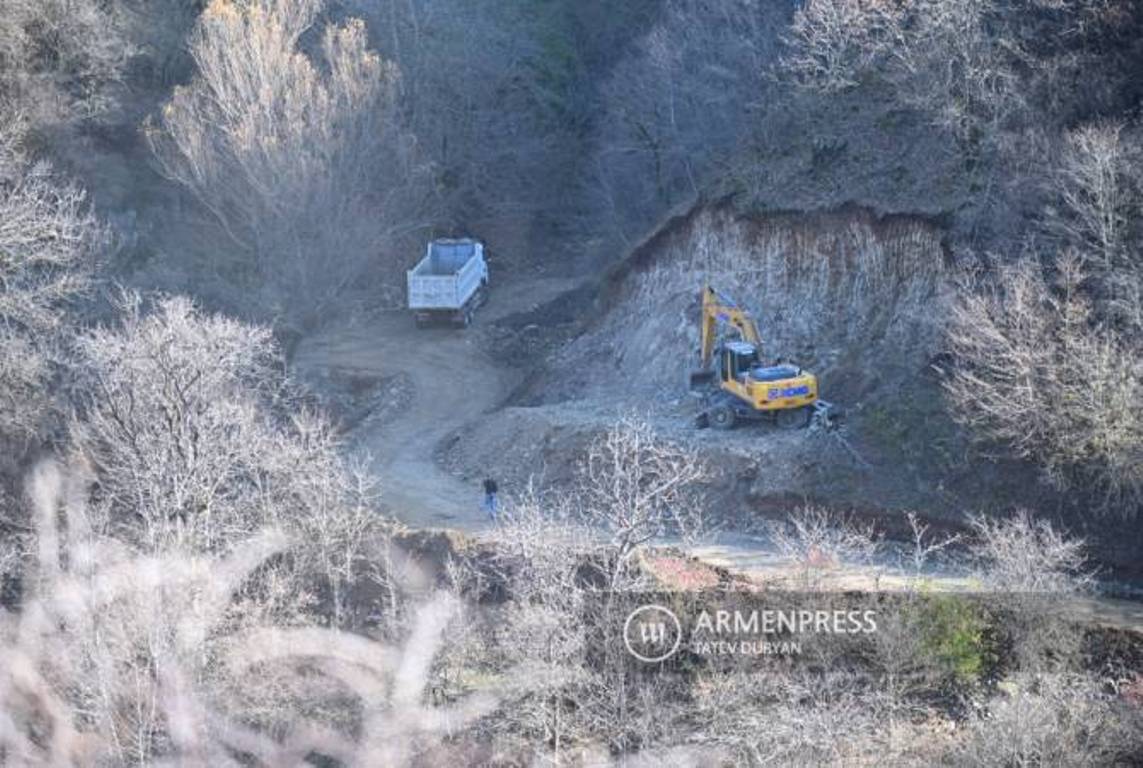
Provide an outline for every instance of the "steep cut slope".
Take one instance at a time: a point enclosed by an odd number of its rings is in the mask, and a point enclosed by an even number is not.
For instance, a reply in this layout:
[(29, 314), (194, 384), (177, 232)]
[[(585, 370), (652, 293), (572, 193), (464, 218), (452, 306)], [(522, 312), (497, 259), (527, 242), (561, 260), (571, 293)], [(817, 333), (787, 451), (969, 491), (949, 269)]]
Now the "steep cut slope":
[(879, 218), (863, 208), (810, 214), (739, 215), (729, 204), (698, 207), (669, 221), (635, 251), (611, 277), (604, 296), (601, 317), (581, 337), (556, 354), (543, 381), (530, 390), (527, 400), (536, 403), (600, 396), (601, 392), (634, 399), (677, 393), (697, 360), (699, 287), (708, 282), (754, 312), (763, 336), (765, 357), (790, 359), (819, 374), (826, 398), (854, 405), (921, 377), (939, 348), (942, 319), (948, 302), (948, 260), (942, 248), (940, 229), (924, 219), (899, 216)]
[[(636, 411), (651, 419), (661, 433), (699, 448), (723, 474), (710, 495), (711, 506), (740, 526), (758, 515), (777, 514), (808, 499), (871, 511), (915, 508), (954, 519), (977, 505), (967, 495), (988, 475), (1008, 470), (967, 461), (963, 438), (945, 414), (933, 360), (940, 354), (943, 322), (950, 301), (952, 268), (936, 223), (920, 217), (879, 216), (857, 207), (828, 212), (743, 214), (728, 203), (701, 204), (669, 220), (604, 277), (594, 298), (580, 301), (590, 322), (569, 342), (556, 345), (540, 370), (510, 399), (509, 407), (445, 439), (440, 457), (463, 477), (495, 472), (511, 489), (535, 481), (567, 487), (585, 444), (620, 413)], [(764, 357), (793, 359), (820, 376), (823, 396), (847, 408), (849, 420), (842, 433), (785, 432), (760, 424), (726, 432), (694, 429), (697, 400), (690, 396), (686, 375), (697, 364), (699, 289), (707, 281), (756, 313), (764, 340)]]

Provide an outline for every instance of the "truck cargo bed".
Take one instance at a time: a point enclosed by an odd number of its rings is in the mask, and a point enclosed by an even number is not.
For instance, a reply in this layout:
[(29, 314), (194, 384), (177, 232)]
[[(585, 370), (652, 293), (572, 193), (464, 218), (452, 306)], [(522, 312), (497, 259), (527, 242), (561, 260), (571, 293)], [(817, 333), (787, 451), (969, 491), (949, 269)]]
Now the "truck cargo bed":
[(419, 323), (427, 321), (434, 315), (444, 315), (467, 324), (472, 309), (488, 280), (488, 273), (481, 242), (472, 239), (434, 240), (429, 244), (424, 258), (407, 273), (408, 306), (416, 315)]

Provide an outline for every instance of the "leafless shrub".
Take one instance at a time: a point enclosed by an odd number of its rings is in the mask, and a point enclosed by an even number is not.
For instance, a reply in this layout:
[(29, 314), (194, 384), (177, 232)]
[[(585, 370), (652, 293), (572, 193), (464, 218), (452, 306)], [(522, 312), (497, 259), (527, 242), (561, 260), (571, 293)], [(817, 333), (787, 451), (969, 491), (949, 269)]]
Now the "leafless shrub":
[(1068, 244), (1079, 252), (1084, 266), (1092, 279), (1098, 314), (1103, 318), (1124, 323), (1135, 329), (1143, 328), (1143, 270), (1133, 252), (1131, 222), (1140, 205), (1139, 174), (1137, 170), (1139, 155), (1137, 146), (1125, 133), (1125, 126), (1119, 122), (1082, 126), (1067, 135), (1059, 166), (1054, 177), (1054, 189), (1062, 204), (1062, 210), (1048, 209), (1047, 226), (1063, 236)]
[(91, 463), (98, 481), (97, 503), (120, 533), (146, 551), (221, 551), (270, 524), (296, 535), (295, 564), (302, 572), (319, 577), (330, 594), (335, 621), (342, 619), (344, 589), (362, 574), (360, 559), (389, 525), (376, 511), (374, 483), (363, 470), (341, 456), (339, 440), (327, 419), (305, 407), (285, 377), (269, 330), (201, 313), (185, 298), (161, 298), (150, 312), (140, 297), (128, 293), (123, 300), (121, 326), (93, 330), (76, 341), (76, 380), (73, 385), (76, 414), (70, 428), (75, 447)]
[(28, 594), (19, 611), (0, 620), (0, 638), (6, 662), (0, 673), (0, 755), (26, 765), (105, 764), (185, 764), (237, 765), (235, 752), (258, 765), (296, 765), (315, 752), (347, 763), (380, 759), (387, 765), (405, 765), (441, 740), (442, 734), (490, 711), (494, 700), (479, 692), (451, 706), (430, 706), (423, 701), (432, 662), (442, 647), (444, 630), (458, 606), (446, 595), (433, 596), (414, 612), (402, 646), (392, 648), (358, 636), (307, 625), (295, 582), (275, 582), (273, 559), (291, 548), (288, 538), (266, 530), (235, 544), (223, 558), (169, 550), (161, 556), (137, 555), (107, 534), (85, 504), (86, 482), (52, 464), (42, 465), (28, 483), (39, 543), (25, 578)]
[[(104, 536), (85, 505), (86, 482), (47, 463), (35, 471), (28, 485), (38, 543), (23, 580), (29, 593), (19, 612), (4, 621), (5, 673), (0, 689), (0, 709), (5, 716), (0, 732), (4, 752), (27, 764), (58, 765), (106, 759), (116, 763), (144, 763), (163, 747), (162, 724), (168, 674), (197, 683), (204, 682), (205, 664), (213, 655), (210, 629), (223, 621), (229, 599), (253, 568), (284, 545), (281, 537), (270, 533), (239, 544), (228, 558), (212, 563), (190, 556), (172, 554), (164, 560), (132, 557), (119, 543)], [(35, 738), (36, 729), (47, 721), (52, 738), (45, 743)]]
[(1019, 765), (1100, 766), (1122, 764), (1140, 753), (1143, 746), (1138, 712), (1133, 712), (1104, 691), (1101, 682), (1084, 675), (1049, 675), (1021, 676), (1007, 683), (1005, 693), (981, 705), (969, 718), (963, 735), (956, 741), (947, 758), (953, 765)]
[(118, 82), (132, 49), (123, 36), (117, 4), (86, 0), (6, 0), (0, 19), (0, 98), (10, 107), (30, 113), (39, 127), (99, 115), (112, 105), (110, 86)]
[(147, 135), (163, 173), (189, 188), (246, 257), (217, 266), (236, 277), (251, 268), (259, 283), (272, 286), (271, 306), (291, 318), (311, 321), (357, 278), (394, 233), (421, 224), (418, 211), (424, 200), (412, 141), (400, 126), (396, 106), (397, 69), (368, 50), (364, 25), (355, 19), (323, 30), (320, 61), (313, 61), (299, 49), (298, 40), (312, 25), (322, 5), (321, 0), (239, 3), (228, 0), (213, 0), (203, 13), (190, 44), (199, 75), (189, 86), (178, 88)]
[(710, 476), (710, 471), (694, 451), (659, 437), (648, 422), (633, 415), (621, 418), (590, 445), (580, 472), (587, 518), (608, 532), (616, 552), (616, 561), (610, 584), (614, 587), (632, 555), (652, 539), (670, 532), (679, 534), (685, 540), (698, 534), (703, 527), (703, 511), (694, 494), (696, 485)]
[[(492, 732), (524, 739), (539, 764), (562, 764), (592, 745), (601, 744), (611, 752), (646, 761), (673, 759), (680, 765), (694, 765), (691, 752), (672, 749), (682, 741), (674, 725), (685, 717), (685, 679), (679, 676), (638, 675), (632, 669), (621, 639), (613, 631), (623, 623), (612, 603), (613, 591), (599, 588), (598, 569), (611, 563), (616, 551), (558, 501), (528, 496), (509, 507), (496, 533), (497, 551), (494, 564), (504, 579), (510, 599), (496, 614), (495, 646), (488, 658), (494, 668), (513, 670), (513, 681), (504, 691), (503, 706), (486, 725)], [(614, 571), (602, 575), (624, 590), (633, 586), (628, 573), (616, 578)]]
[(906, 557), (907, 563), (914, 577), (920, 577), (926, 566), (940, 557), (950, 548), (958, 544), (963, 539), (958, 533), (949, 536), (935, 537), (929, 534), (931, 526), (927, 523), (923, 523), (915, 512), (910, 511), (905, 514), (910, 527), (911, 537), (910, 545), (906, 551)]
[(434, 660), (443, 647), (446, 630), (459, 605), (448, 595), (440, 592), (415, 612), (411, 628), (402, 649), (392, 649), (359, 637), (322, 629), (265, 629), (235, 640), (229, 664), (234, 668), (256, 671), (263, 665), (287, 664), (294, 674), (304, 675), (306, 665), (316, 664), (320, 672), (344, 686), (363, 706), (359, 739), (343, 747), (345, 735), (302, 727), (297, 730), (297, 749), (309, 749), (352, 761), (368, 756), (389, 765), (407, 765), (451, 731), (463, 729), (469, 722), (494, 710), (497, 699), (489, 692), (478, 692), (448, 706), (430, 706), (424, 697)]
[(87, 288), (95, 258), (106, 239), (105, 231), (92, 215), (84, 191), (57, 178), (46, 163), (30, 164), (22, 150), (25, 123), (20, 118), (0, 128), (0, 436), (27, 438), (37, 433), (51, 401), (50, 379), (68, 303)]
[(881, 0), (808, 0), (794, 13), (794, 19), (786, 40), (788, 51), (781, 61), (782, 68), (793, 76), (797, 85), (828, 93), (856, 86), (863, 75), (874, 65), (884, 64), (901, 32), (900, 26), (904, 17), (900, 7), (894, 3)]
[(695, 695), (702, 721), (700, 730), (705, 741), (726, 749), (736, 765), (772, 765), (859, 764), (872, 748), (875, 734), (879, 732), (877, 696), (864, 688), (857, 679), (842, 673), (832, 673), (824, 676), (789, 671), (781, 673), (745, 673), (711, 676), (695, 682)]
[(564, 607), (569, 615), (578, 610), (578, 599), (572, 593), (583, 589), (581, 570), (587, 557), (598, 547), (597, 534), (576, 517), (566, 499), (552, 499), (533, 493), (510, 500), (491, 539), (497, 544), (492, 566), (498, 571), (514, 601), (525, 604), (536, 604), (553, 608), (573, 600)]
[(871, 524), (864, 524), (823, 507), (805, 505), (792, 511), (784, 521), (772, 521), (768, 527), (769, 535), (778, 552), (797, 566), (802, 584), (805, 588), (814, 588), (820, 584), (821, 574), (825, 571), (838, 568), (843, 564), (863, 564), (871, 561), (879, 546), (879, 541)]
[(1022, 510), (1012, 517), (1003, 519), (978, 516), (971, 520), (978, 542), (974, 550), (984, 582), (1004, 592), (1045, 592), (1064, 594), (1080, 592), (1092, 583), (1092, 576), (1086, 569), (1085, 543), (1080, 539), (1071, 538), (1059, 532), (1047, 521), (1034, 519), (1027, 510)]
[(945, 678), (934, 661), (931, 649), (926, 647), (923, 631), (918, 624), (918, 612), (900, 603), (897, 610), (883, 612), (878, 619), (876, 632), (872, 633), (868, 660), (872, 671), (876, 676), (877, 701), (888, 725), (886, 735), (892, 749), (901, 729), (914, 719), (924, 714), (929, 706), (923, 697), (939, 689)]
[(1076, 597), (1084, 594), (1092, 585), (1093, 575), (1085, 566), (1084, 541), (1061, 534), (1046, 521), (1034, 519), (1025, 509), (1010, 518), (997, 519), (980, 516), (971, 520), (977, 539), (972, 551), (976, 561), (977, 579), (986, 590), (994, 590), (1005, 596), (1003, 604), (1007, 611), (1004, 628), (1012, 644), (1012, 661), (1017, 668), (1031, 671), (1074, 668), (1082, 651), (1083, 635), (1078, 623)]
[(495, 731), (520, 735), (536, 747), (537, 758), (560, 764), (574, 747), (590, 736), (575, 713), (577, 693), (592, 675), (585, 664), (586, 619), (586, 588), (579, 573), (593, 547), (591, 534), (559, 501), (529, 494), (507, 505), (494, 535), (496, 549), (493, 565), (511, 598), (496, 617), (495, 655), (499, 666), (514, 668), (519, 673), (504, 692), (505, 704), (494, 720)]
[(1052, 291), (1036, 266), (1025, 262), (1001, 268), (994, 281), (972, 280), (963, 289), (960, 302), (954, 307), (948, 339), (956, 366), (946, 386), (954, 416), (983, 439), (997, 442), (1017, 456), (1034, 460), (1061, 486), (1090, 485), (1105, 492), (1104, 509), (1116, 506), (1128, 512), (1143, 485), (1140, 456), (1143, 445), (1143, 390), (1138, 353), (1132, 341), (1111, 328), (1096, 323), (1080, 288), (1085, 276), (1076, 258), (1065, 257), (1058, 263), (1059, 285)]

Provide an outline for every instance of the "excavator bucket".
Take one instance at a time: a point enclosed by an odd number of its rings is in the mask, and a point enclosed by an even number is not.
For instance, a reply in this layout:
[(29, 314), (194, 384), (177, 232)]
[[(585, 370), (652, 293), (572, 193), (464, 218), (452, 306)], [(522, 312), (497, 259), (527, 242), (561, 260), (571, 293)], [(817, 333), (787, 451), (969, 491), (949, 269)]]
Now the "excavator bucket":
[(692, 390), (696, 390), (709, 388), (715, 377), (714, 370), (707, 370), (699, 369), (690, 371), (689, 383)]
[(817, 429), (830, 430), (838, 428), (845, 417), (845, 413), (843, 409), (833, 404), (823, 400), (817, 400), (813, 406), (813, 412), (810, 419), (810, 426)]

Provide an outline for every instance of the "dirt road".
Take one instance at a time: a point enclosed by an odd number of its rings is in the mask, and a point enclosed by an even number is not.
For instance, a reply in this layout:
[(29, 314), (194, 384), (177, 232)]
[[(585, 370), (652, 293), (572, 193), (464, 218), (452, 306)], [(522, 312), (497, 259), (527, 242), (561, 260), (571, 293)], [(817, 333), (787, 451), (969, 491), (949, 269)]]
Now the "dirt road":
[[(330, 330), (306, 339), (297, 350), (292, 366), (300, 375), (335, 372), (378, 379), (402, 374), (413, 385), (411, 402), (380, 426), (356, 430), (358, 444), (369, 450), (387, 511), (411, 527), (448, 527), (478, 534), (491, 526), (480, 506), (481, 490), (477, 482), (465, 482), (442, 469), (435, 459), (437, 447), (454, 430), (472, 428), (480, 416), (498, 409), (526, 372), (489, 358), (478, 339), (496, 319), (510, 313), (527, 311), (574, 287), (573, 280), (550, 278), (519, 282), (493, 292), (472, 327), (463, 330), (444, 327), (418, 331), (406, 312), (384, 312), (364, 322)], [(770, 580), (789, 569), (766, 539), (725, 530), (717, 536), (691, 548), (691, 554), (748, 576)], [(1122, 601), (1094, 600), (1087, 610), (1094, 620), (1143, 632), (1143, 606)], [(843, 567), (837, 577), (845, 588), (878, 588), (892, 585), (895, 571), (884, 563), (872, 568)], [(934, 572), (926, 576), (951, 588), (963, 588), (961, 574)]]
[(304, 340), (297, 349), (292, 365), (301, 375), (325, 370), (381, 378), (403, 373), (413, 385), (411, 403), (386, 424), (359, 437), (361, 445), (372, 455), (373, 467), (379, 479), (384, 506), (396, 517), (413, 527), (448, 527), (477, 532), (489, 523), (480, 508), (481, 488), (444, 472), (433, 459), (437, 444), (452, 431), (463, 428), (481, 415), (499, 406), (524, 373), (491, 360), (480, 346), (478, 337), (492, 322), (506, 314), (529, 310), (574, 287), (575, 281), (565, 278), (535, 278), (504, 286), (494, 285), (486, 304), (477, 311), (474, 325), (466, 330), (445, 327), (417, 330), (410, 315), (404, 311), (385, 312), (358, 324), (332, 329)]

